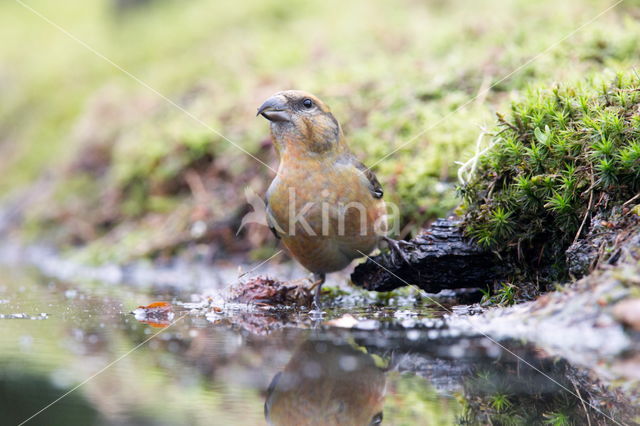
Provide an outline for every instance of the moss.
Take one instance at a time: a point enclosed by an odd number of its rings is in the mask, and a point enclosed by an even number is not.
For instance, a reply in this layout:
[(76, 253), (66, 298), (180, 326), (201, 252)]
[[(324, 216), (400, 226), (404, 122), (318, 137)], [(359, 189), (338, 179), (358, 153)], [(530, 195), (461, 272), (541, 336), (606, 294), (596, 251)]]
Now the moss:
[(513, 103), (508, 117), (500, 116), (490, 147), (478, 156), (475, 172), (458, 190), (464, 199), (466, 232), (484, 246), (541, 261), (543, 257), (552, 263), (562, 258), (565, 249), (577, 237), (579, 230), (586, 232), (590, 217), (597, 212), (605, 214), (633, 197), (640, 189), (640, 116), (637, 109), (640, 104), (640, 80), (635, 73), (619, 73), (613, 79), (593, 78), (574, 85), (559, 85), (552, 89), (531, 90), (520, 100)]
[(493, 293), (489, 290), (482, 290), (483, 293), (482, 304), (492, 305), (509, 306), (514, 304), (518, 300), (524, 299), (523, 295), (519, 294), (519, 288), (511, 283), (505, 282), (496, 286), (496, 288)]

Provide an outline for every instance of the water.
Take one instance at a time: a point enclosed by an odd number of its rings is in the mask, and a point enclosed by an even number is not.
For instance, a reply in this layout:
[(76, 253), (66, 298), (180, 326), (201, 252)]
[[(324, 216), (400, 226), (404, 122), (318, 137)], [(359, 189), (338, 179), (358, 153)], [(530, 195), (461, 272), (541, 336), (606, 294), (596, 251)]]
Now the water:
[[(173, 292), (154, 292), (101, 283), (83, 284), (47, 279), (29, 268), (1, 269), (0, 277), (0, 349), (0, 424), (16, 425), (28, 419), (29, 425), (214, 425), (305, 424), (393, 424), (561, 424), (614, 423), (597, 411), (617, 419), (634, 411), (623, 398), (593, 385), (584, 373), (534, 347), (506, 342), (504, 347), (484, 337), (465, 336), (447, 328), (440, 319), (442, 312), (403, 297), (384, 307), (344, 306), (328, 310), (327, 320), (343, 318), (336, 325), (346, 325), (344, 315), (347, 311), (359, 319), (357, 328), (343, 328), (310, 321), (306, 313), (236, 312), (233, 316), (190, 310), (178, 302), (192, 302), (193, 295)], [(130, 313), (138, 306), (162, 300), (173, 303), (172, 322), (161, 316), (141, 321)], [(562, 388), (569, 389), (597, 407), (592, 408)], [(548, 377), (527, 366), (529, 362)]]

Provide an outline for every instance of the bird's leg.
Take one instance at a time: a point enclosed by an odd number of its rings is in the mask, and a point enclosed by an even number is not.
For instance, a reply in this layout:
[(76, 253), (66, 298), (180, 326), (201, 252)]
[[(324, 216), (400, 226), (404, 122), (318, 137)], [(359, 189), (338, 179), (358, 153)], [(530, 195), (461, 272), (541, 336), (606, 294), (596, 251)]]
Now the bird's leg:
[(322, 285), (324, 282), (324, 274), (318, 274), (314, 273), (312, 278), (313, 280), (310, 287), (309, 286), (309, 291), (311, 291)]
[(412, 266), (409, 260), (401, 246), (407, 247), (413, 245), (407, 241), (401, 240), (395, 240), (386, 236), (382, 238), (387, 242), (393, 255), (399, 256), (407, 265)]
[(320, 300), (321, 290), (322, 285), (325, 281), (325, 273), (314, 273), (313, 276), (314, 281), (311, 287), (311, 290), (315, 289), (314, 297), (312, 306), (313, 308), (312, 313), (321, 313), (321, 304)]

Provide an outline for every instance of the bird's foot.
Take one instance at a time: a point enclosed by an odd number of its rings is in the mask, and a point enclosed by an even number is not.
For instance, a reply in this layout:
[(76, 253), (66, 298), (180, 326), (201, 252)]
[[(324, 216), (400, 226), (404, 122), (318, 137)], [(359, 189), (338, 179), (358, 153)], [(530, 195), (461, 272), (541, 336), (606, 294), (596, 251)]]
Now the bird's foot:
[(322, 310), (321, 301), (321, 287), (325, 280), (325, 274), (314, 274), (314, 282), (312, 283), (311, 290), (315, 289), (314, 297), (313, 299), (311, 311), (308, 312), (312, 319), (321, 319), (324, 314)]
[(323, 284), (324, 280), (325, 279), (319, 279), (314, 276), (313, 281), (312, 280), (310, 287), (307, 289), (310, 291), (314, 291), (312, 290), (317, 289), (317, 287)]
[(407, 265), (412, 266), (410, 261), (403, 247), (413, 247), (412, 243), (402, 240), (395, 240), (388, 237), (384, 237), (384, 241), (385, 240), (389, 246), (392, 257), (393, 263), (396, 263), (396, 258), (400, 257)]

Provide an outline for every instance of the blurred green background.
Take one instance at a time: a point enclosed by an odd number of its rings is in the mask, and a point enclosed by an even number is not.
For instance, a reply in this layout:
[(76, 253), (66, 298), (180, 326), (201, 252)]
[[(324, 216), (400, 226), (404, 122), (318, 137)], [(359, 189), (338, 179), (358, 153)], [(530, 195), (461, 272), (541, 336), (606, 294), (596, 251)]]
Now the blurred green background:
[[(0, 93), (0, 198), (18, 203), (20, 235), (32, 238), (49, 238), (85, 261), (98, 262), (170, 255), (200, 243), (213, 247), (210, 256), (249, 252), (254, 258), (270, 254), (276, 245), (265, 229), (253, 229), (235, 238), (239, 218), (247, 211), (243, 190), (248, 186), (262, 196), (273, 173), (154, 92), (160, 93), (273, 167), (278, 162), (269, 145), (267, 123), (255, 117), (256, 107), (273, 92), (294, 87), (315, 93), (327, 103), (342, 124), (351, 148), (367, 164), (373, 164), (389, 200), (401, 204), (401, 236), (408, 235), (433, 218), (449, 213), (459, 202), (455, 194), (457, 163), (472, 157), (482, 126), (493, 129), (495, 111), (508, 111), (510, 101), (525, 94), (528, 88), (569, 84), (586, 76), (630, 70), (640, 57), (640, 10), (638, 1), (627, 0), (590, 22), (614, 2), (597, 0), (539, 1), (512, 0), (444, 1), (280, 1), (209, 2), (201, 0), (29, 1), (24, 4), (12, 1), (0, 3)], [(382, 157), (406, 143), (400, 150), (377, 164)]]

